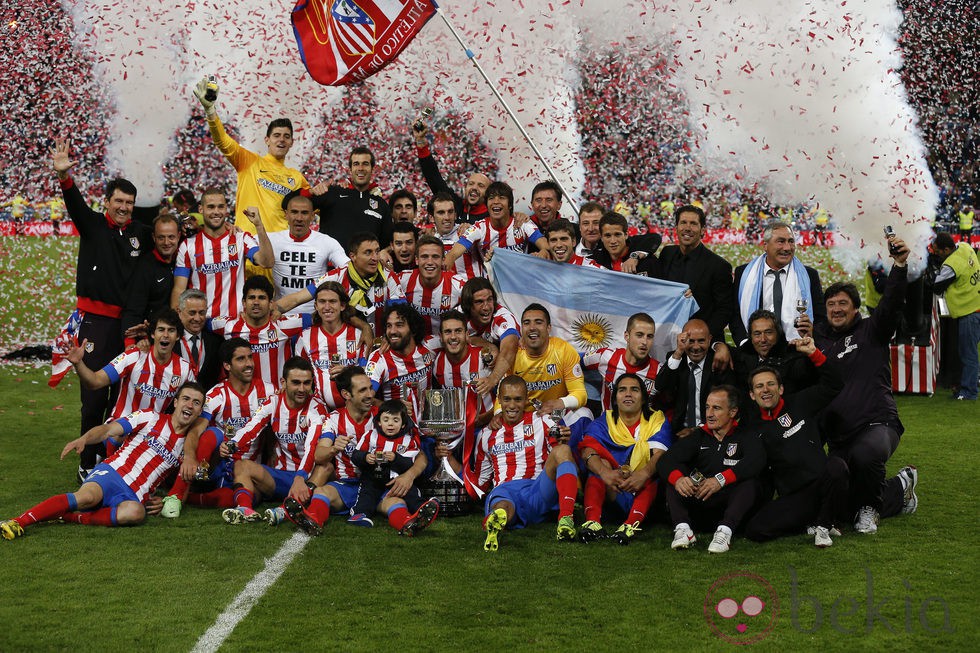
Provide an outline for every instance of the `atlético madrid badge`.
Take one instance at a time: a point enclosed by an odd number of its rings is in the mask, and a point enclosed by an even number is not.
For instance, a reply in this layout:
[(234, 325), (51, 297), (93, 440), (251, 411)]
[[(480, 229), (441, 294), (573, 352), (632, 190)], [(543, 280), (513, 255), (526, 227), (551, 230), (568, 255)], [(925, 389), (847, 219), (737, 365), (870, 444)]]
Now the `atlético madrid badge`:
[(778, 417), (777, 421), (782, 427), (787, 428), (792, 425), (792, 419), (789, 414), (785, 414)]
[(87, 353), (91, 353), (94, 351), (95, 347), (93, 342), (90, 341), (85, 343), (85, 347), (84, 348)]
[(728, 443), (726, 450), (726, 456), (730, 458), (734, 456), (737, 451), (738, 443)]

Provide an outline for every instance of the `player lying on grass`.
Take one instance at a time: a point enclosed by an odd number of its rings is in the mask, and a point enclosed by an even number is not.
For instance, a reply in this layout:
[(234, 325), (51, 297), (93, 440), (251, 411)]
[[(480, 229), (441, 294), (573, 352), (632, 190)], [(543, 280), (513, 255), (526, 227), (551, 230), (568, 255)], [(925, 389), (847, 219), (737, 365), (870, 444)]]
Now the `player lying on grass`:
[(111, 526), (135, 525), (144, 521), (146, 513), (143, 503), (163, 476), (179, 465), (186, 433), (199, 417), (204, 406), (205, 392), (197, 382), (187, 381), (177, 391), (172, 415), (138, 411), (128, 416), (91, 429), (84, 435), (66, 444), (61, 455), (62, 459), (70, 451), (81, 452), (85, 446), (104, 441), (108, 438), (126, 438), (115, 453), (96, 466), (76, 492), (56, 495), (34, 506), (16, 518), (0, 522), (0, 533), (9, 540), (22, 536), (25, 528), (39, 522), (58, 519), (83, 524)]
[(502, 379), (498, 389), (498, 398), (502, 411), (502, 425), (496, 429), (487, 428), (480, 435), (477, 454), (482, 480), (492, 474), (495, 487), (487, 495), (484, 525), (487, 534), (484, 549), (489, 552), (498, 550), (498, 535), (507, 527), (516, 528), (543, 522), (548, 514), (557, 510), (559, 515), (557, 533), (558, 540), (572, 541), (577, 536), (572, 513), (578, 488), (577, 470), (571, 450), (566, 443), (570, 434), (570, 427), (560, 427), (560, 432), (553, 438), (550, 434), (553, 425), (550, 419), (525, 410), (527, 403), (527, 384), (515, 374)]

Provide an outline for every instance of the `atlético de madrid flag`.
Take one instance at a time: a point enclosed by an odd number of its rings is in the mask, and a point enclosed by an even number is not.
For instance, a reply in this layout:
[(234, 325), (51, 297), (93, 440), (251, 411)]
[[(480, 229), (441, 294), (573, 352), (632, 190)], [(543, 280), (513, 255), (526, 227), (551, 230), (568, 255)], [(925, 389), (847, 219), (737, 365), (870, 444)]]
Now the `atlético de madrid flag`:
[(433, 0), (298, 0), (292, 12), (291, 19), (301, 58), (310, 74), (320, 84), (333, 86), (344, 85), (364, 80), (392, 62), (436, 12), (437, 6)]

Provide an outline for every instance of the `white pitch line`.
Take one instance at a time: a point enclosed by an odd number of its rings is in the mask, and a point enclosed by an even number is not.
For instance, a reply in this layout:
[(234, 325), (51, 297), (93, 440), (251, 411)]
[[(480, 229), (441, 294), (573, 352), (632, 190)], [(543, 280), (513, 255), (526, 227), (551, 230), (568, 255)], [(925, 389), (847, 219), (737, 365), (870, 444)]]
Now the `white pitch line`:
[(275, 555), (266, 561), (265, 567), (253, 577), (241, 592), (235, 597), (207, 631), (197, 641), (192, 653), (215, 653), (223, 643), (266, 592), (278, 579), (296, 556), (310, 540), (309, 536), (302, 532), (298, 532), (286, 541)]

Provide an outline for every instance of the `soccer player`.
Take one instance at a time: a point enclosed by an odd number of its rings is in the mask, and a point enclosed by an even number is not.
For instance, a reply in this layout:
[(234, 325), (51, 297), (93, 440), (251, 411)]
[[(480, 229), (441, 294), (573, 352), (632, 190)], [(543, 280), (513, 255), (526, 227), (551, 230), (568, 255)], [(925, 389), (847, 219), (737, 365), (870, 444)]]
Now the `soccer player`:
[(400, 275), (409, 273), (416, 268), (416, 250), (419, 230), (413, 223), (401, 221), (393, 226), (391, 241), (392, 268), (396, 278)]
[(499, 304), (496, 292), (492, 285), (486, 278), (475, 277), (468, 280), (464, 286), (460, 296), (460, 308), (468, 319), (467, 328), (471, 344), (483, 345), (485, 342), (498, 350), (491, 365), (492, 373), (476, 380), (475, 388), (480, 395), (488, 394), (513, 367), (520, 341), (520, 328), (513, 313)]
[(660, 477), (667, 483), (666, 498), (674, 530), (671, 548), (675, 550), (688, 548), (696, 542), (693, 527), (717, 523), (717, 528), (707, 550), (711, 553), (724, 553), (729, 550), (733, 532), (755, 504), (760, 492), (757, 476), (765, 466), (765, 453), (757, 431), (741, 427), (736, 419), (738, 412), (738, 390), (731, 384), (713, 387), (706, 400), (705, 424), (686, 438), (678, 439), (659, 460), (657, 467)]
[(226, 338), (242, 337), (250, 343), (260, 379), (275, 385), (282, 376), (284, 361), (291, 356), (291, 339), (301, 333), (303, 329), (312, 325), (312, 317), (308, 315), (287, 314), (272, 320), (272, 310), (274, 289), (271, 282), (264, 276), (252, 276), (244, 283), (242, 296), (244, 309), (240, 315), (209, 319), (207, 325), (213, 332)]
[(274, 250), (259, 215), (254, 207), (245, 208), (243, 214), (256, 232), (254, 236), (230, 228), (227, 221), (228, 209), (224, 191), (210, 187), (202, 195), (201, 202), (203, 221), (202, 231), (182, 242), (178, 248), (170, 304), (175, 308), (183, 291), (189, 288), (201, 290), (207, 294), (209, 318), (238, 314), (241, 309), (239, 303), (245, 279), (245, 260), (263, 267), (271, 267), (274, 262)]
[[(233, 505), (231, 485), (234, 460), (243, 458), (257, 462), (260, 453), (257, 439), (248, 451), (236, 451), (232, 459), (223, 459), (218, 454), (219, 445), (241, 430), (260, 406), (272, 400), (276, 390), (274, 386), (263, 381), (254, 375), (255, 364), (250, 345), (245, 339), (235, 337), (221, 343), (219, 354), (227, 379), (207, 392), (203, 415), (209, 418), (209, 428), (202, 433), (200, 429), (192, 429), (188, 434), (179, 475), (167, 496), (163, 499), (162, 518), (178, 518), (184, 500), (196, 505), (227, 508)], [(207, 479), (192, 486), (191, 482), (196, 479), (199, 467), (208, 472)]]
[[(448, 254), (459, 240), (460, 232), (468, 229), (468, 225), (457, 226), (456, 219), (456, 205), (451, 194), (444, 192), (434, 194), (431, 204), (431, 211), (436, 237), (443, 243), (444, 253)], [(467, 279), (485, 276), (485, 272), (480, 257), (471, 251), (468, 251), (456, 260), (452, 271)]]
[(387, 351), (377, 350), (370, 356), (366, 371), (379, 398), (384, 400), (399, 399), (408, 405), (413, 417), (420, 417), (422, 395), (430, 386), (434, 354), (421, 344), (424, 337), (424, 323), (417, 311), (408, 303), (399, 303), (387, 307), (384, 315), (385, 331), (388, 347)]
[(125, 417), (94, 428), (82, 436), (66, 444), (61, 455), (62, 460), (69, 451), (81, 453), (86, 445), (112, 438), (126, 438), (123, 444), (102, 463), (97, 464), (78, 490), (72, 493), (56, 495), (29, 509), (16, 518), (0, 522), (0, 535), (9, 540), (22, 536), (25, 528), (39, 522), (57, 519), (80, 524), (112, 526), (135, 525), (144, 522), (146, 512), (143, 503), (164, 475), (179, 464), (186, 433), (201, 415), (205, 397), (203, 387), (190, 380), (177, 388), (173, 415), (165, 415), (150, 411), (137, 411)]
[(554, 261), (597, 268), (601, 267), (590, 258), (585, 257), (576, 253), (576, 239), (575, 228), (572, 223), (564, 219), (557, 219), (551, 222), (547, 232), (548, 242)]
[[(558, 511), (557, 539), (571, 542), (576, 536), (573, 513), (578, 487), (578, 476), (571, 449), (557, 438), (552, 440), (549, 433), (554, 425), (549, 418), (525, 410), (527, 403), (527, 384), (519, 376), (509, 375), (500, 382), (498, 396), (502, 409), (502, 424), (498, 429), (484, 428), (477, 445), (477, 459), (480, 471), (481, 484), (492, 477), (494, 487), (487, 496), (484, 525), (486, 536), (483, 550), (491, 552), (497, 551), (499, 534), (506, 528), (521, 528), (525, 525), (543, 522), (549, 513)], [(569, 427), (561, 427), (561, 439), (567, 441)]]
[(150, 320), (151, 349), (145, 352), (135, 347), (128, 349), (98, 371), (91, 370), (83, 360), (87, 339), (71, 350), (66, 357), (77, 372), (81, 383), (88, 389), (99, 389), (121, 380), (125, 380), (112, 414), (112, 419), (119, 419), (136, 411), (164, 412), (175, 395), (178, 387), (187, 381), (195, 380), (191, 364), (186, 360), (176, 355), (173, 350), (183, 331), (183, 326), (175, 311), (168, 307), (157, 312)]
[[(386, 272), (380, 264), (380, 245), (376, 236), (367, 232), (356, 233), (351, 239), (347, 251), (351, 259), (347, 266), (327, 273), (303, 289), (286, 296), (277, 302), (279, 310), (283, 312), (291, 310), (298, 305), (312, 300), (319, 285), (326, 281), (337, 281), (349, 295), (351, 305), (371, 327), (373, 334), (378, 337), (384, 333), (384, 323), (377, 319), (379, 310), (383, 311), (386, 305), (405, 301), (402, 291), (393, 275)], [(368, 347), (373, 343), (365, 342)]]
[[(253, 509), (257, 498), (293, 498), (303, 505), (310, 499), (311, 491), (306, 482), (313, 469), (315, 444), (315, 427), (323, 422), (327, 415), (326, 408), (314, 394), (312, 365), (306, 359), (294, 357), (285, 362), (280, 383), (282, 390), (273, 400), (261, 406), (232, 440), (236, 450), (248, 451), (264, 429), (269, 428), (273, 436), (274, 453), (270, 465), (243, 458), (234, 462), (234, 507), (222, 511), (222, 518), (229, 524), (251, 523), (263, 520), (263, 516)], [(220, 448), (222, 457), (230, 457), (232, 453), (229, 443), (225, 441)]]
[(391, 208), (392, 221), (395, 223), (402, 221), (415, 225), (418, 220), (418, 198), (410, 191), (403, 188), (395, 191), (388, 197), (388, 203)]
[(673, 442), (670, 426), (663, 413), (650, 409), (647, 389), (640, 377), (633, 373), (624, 373), (616, 379), (612, 392), (615, 399), (614, 405), (590, 425), (578, 446), (578, 451), (588, 473), (584, 491), (584, 510), (586, 520), (578, 532), (583, 543), (604, 537), (601, 521), (604, 503), (608, 501), (616, 504), (627, 517), (613, 535), (619, 543), (625, 545), (638, 533), (657, 492), (656, 466), (660, 458)]
[(217, 94), (217, 85), (213, 86), (214, 98), (208, 96), (208, 79), (204, 78), (196, 86), (193, 92), (204, 108), (212, 138), (219, 151), (225, 156), (238, 173), (236, 202), (237, 211), (236, 226), (250, 233), (255, 230), (254, 223), (244, 215), (246, 207), (257, 207), (266, 229), (271, 232), (285, 230), (287, 226), (281, 206), (282, 198), (292, 191), (301, 188), (309, 188), (309, 184), (297, 169), (285, 167), (284, 161), (293, 144), (293, 127), (289, 118), (279, 118), (270, 122), (264, 141), (268, 150), (266, 154), (261, 156), (242, 147), (226, 133), (214, 105)]
[[(269, 233), (269, 239), (275, 254), (272, 269), (272, 278), (276, 291), (276, 299), (304, 288), (327, 273), (329, 269), (345, 267), (350, 260), (340, 243), (329, 235), (310, 229), (315, 214), (309, 190), (303, 189), (292, 192), (282, 199), (288, 230)], [(307, 302), (291, 310), (296, 313), (312, 313), (314, 309), (313, 302)]]
[(659, 272), (659, 262), (654, 253), (660, 245), (661, 237), (657, 234), (645, 234), (641, 236), (628, 237), (628, 222), (624, 216), (615, 212), (608, 212), (599, 221), (600, 236), (602, 247), (592, 252), (592, 258), (603, 267), (616, 271), (650, 277), (657, 277)]
[(495, 248), (501, 248), (528, 253), (533, 250), (535, 255), (545, 258), (549, 257), (547, 241), (530, 220), (519, 227), (515, 225), (515, 219), (513, 213), (514, 200), (512, 188), (504, 182), (494, 182), (487, 188), (486, 199), (489, 214), (487, 218), (478, 222), (464, 232), (445, 258), (444, 269), (453, 270), (456, 260), (468, 251), (475, 251), (480, 253), (484, 261), (489, 261)]
[(366, 364), (366, 349), (360, 344), (361, 330), (351, 322), (351, 310), (348, 295), (342, 286), (334, 281), (326, 281), (317, 288), (315, 303), (316, 311), (313, 317), (313, 325), (303, 331), (296, 343), (296, 354), (311, 361), (315, 372), (315, 385), (319, 396), (330, 410), (343, 406), (343, 397), (335, 382), (337, 378), (347, 366)]
[(444, 251), (441, 242), (433, 236), (421, 236), (415, 249), (417, 269), (399, 274), (399, 284), (407, 301), (414, 306), (424, 319), (426, 337), (433, 338), (439, 336), (440, 317), (442, 313), (458, 306), (466, 279), (454, 273), (443, 270)]
[(588, 370), (596, 370), (602, 377), (603, 381), (601, 399), (603, 410), (612, 410), (614, 397), (613, 387), (616, 379), (625, 373), (635, 374), (642, 380), (648, 396), (656, 395), (655, 382), (660, 363), (649, 355), (653, 346), (656, 326), (654, 319), (646, 313), (636, 313), (629, 317), (624, 337), (627, 347), (614, 349), (602, 348), (584, 357), (584, 367)]

